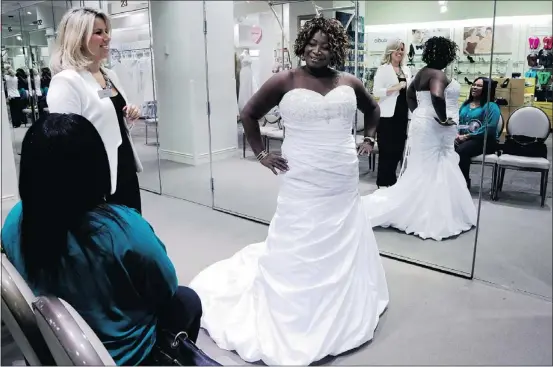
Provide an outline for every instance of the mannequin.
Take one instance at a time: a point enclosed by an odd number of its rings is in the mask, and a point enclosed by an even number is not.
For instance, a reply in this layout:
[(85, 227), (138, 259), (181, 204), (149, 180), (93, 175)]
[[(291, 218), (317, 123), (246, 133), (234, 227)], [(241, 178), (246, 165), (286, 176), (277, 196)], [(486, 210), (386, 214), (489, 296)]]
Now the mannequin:
[(18, 78), (16, 75), (16, 73), (10, 65), (6, 65), (4, 78), (6, 85), (8, 105), (10, 110), (11, 120), (13, 127), (19, 127), (24, 121), (25, 116), (22, 112), (23, 107), (22, 98), (20, 97), (20, 93), (18, 89)]
[(251, 65), (252, 63), (251, 57), (249, 53), (249, 49), (244, 49), (240, 56), (240, 62), (241, 66), (240, 73), (239, 84), (238, 107), (240, 112), (249, 100), (257, 90), (257, 86), (254, 79)]

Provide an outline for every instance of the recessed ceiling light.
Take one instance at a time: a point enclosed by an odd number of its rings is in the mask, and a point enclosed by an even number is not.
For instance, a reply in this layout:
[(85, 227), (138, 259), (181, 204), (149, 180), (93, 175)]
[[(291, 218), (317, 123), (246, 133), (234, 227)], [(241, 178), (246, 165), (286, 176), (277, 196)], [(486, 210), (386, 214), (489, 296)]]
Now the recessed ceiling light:
[(26, 13), (29, 15), (33, 14), (29, 11)]

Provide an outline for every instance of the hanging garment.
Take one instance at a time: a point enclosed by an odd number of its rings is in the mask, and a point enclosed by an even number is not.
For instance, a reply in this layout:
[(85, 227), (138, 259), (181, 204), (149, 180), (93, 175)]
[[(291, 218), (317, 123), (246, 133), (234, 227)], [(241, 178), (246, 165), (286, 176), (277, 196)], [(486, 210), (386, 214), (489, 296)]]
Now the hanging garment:
[(240, 84), (238, 104), (239, 111), (241, 111), (249, 100), (257, 90), (257, 86), (253, 76), (252, 67), (252, 61), (250, 56), (246, 54), (241, 56)]

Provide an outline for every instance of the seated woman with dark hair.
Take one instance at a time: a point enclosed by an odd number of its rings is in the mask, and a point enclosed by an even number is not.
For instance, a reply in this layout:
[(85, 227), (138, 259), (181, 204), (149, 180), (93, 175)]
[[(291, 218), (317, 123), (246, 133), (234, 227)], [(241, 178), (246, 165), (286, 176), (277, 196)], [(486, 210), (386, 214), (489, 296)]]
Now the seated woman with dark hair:
[(150, 361), (158, 327), (176, 332), (185, 331), (194, 342), (198, 335), (202, 310), (201, 303), (196, 293), (189, 288), (178, 286), (176, 272), (164, 246), (146, 220), (136, 211), (123, 206), (107, 204), (105, 199), (111, 192), (109, 163), (102, 139), (93, 125), (83, 117), (77, 115), (52, 114), (31, 126), (23, 140), (19, 186), (21, 201), (10, 212), (3, 227), (1, 236), (3, 250), (36, 295), (52, 295), (63, 299), (72, 305), (96, 333), (118, 365), (136, 365)]
[(470, 178), (469, 176), (471, 161), (473, 157), (483, 154), (485, 135), (487, 130), (486, 154), (490, 154), (494, 152), (496, 148), (496, 143), (501, 132), (496, 131), (501, 114), (499, 106), (494, 102), (497, 82), (483, 77), (479, 77), (472, 83), (471, 90), (469, 97), (460, 108), (459, 115), (459, 126), (458, 135), (455, 141), (455, 149), (460, 158), (459, 166), (470, 189)]

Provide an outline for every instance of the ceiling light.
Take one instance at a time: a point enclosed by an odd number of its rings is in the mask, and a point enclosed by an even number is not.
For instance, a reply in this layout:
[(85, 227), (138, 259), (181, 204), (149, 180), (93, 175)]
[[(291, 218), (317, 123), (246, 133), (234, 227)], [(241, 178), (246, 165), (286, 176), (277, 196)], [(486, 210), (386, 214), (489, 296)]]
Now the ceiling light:
[(448, 9), (447, 6), (443, 5), (440, 7), (440, 13), (444, 13), (447, 12)]
[(26, 13), (29, 15), (33, 14), (29, 11)]
[(438, 1), (438, 3), (441, 7), (442, 6), (446, 5), (447, 1)]
[(20, 41), (22, 40), (21, 36), (16, 36), (16, 39)]

